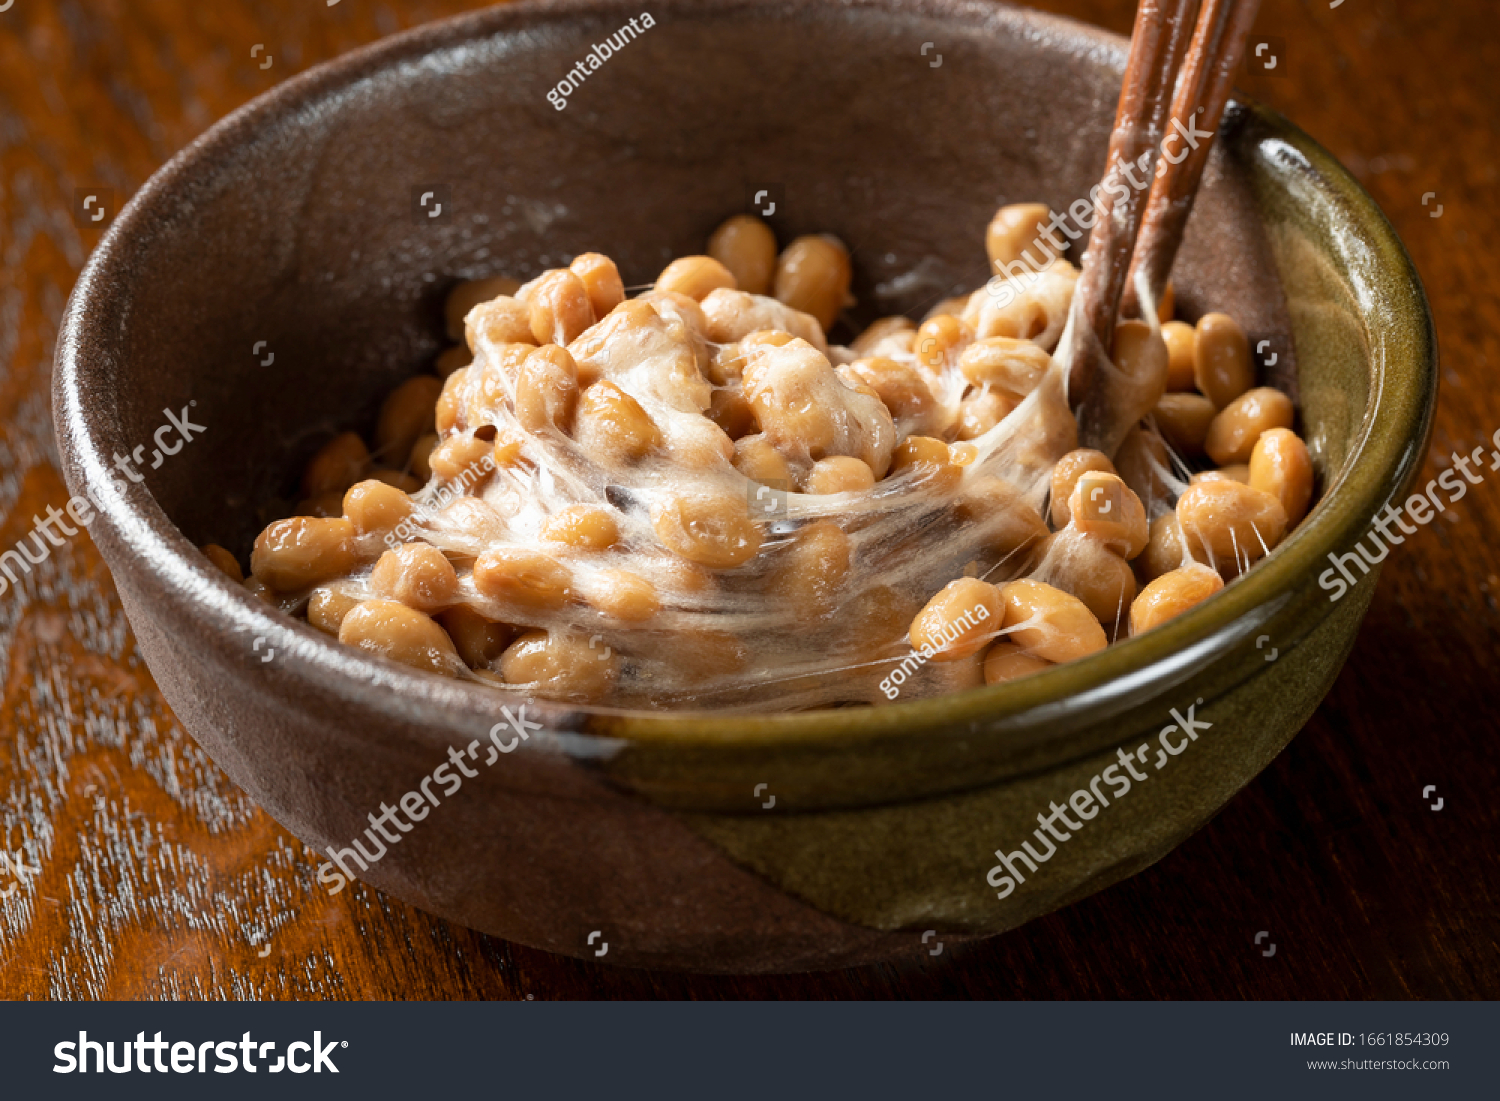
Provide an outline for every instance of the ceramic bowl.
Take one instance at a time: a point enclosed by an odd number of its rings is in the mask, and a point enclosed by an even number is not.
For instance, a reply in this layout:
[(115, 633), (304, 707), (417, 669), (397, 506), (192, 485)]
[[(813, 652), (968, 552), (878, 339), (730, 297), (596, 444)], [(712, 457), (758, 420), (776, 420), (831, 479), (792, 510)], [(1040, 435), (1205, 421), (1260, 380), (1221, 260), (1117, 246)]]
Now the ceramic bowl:
[[(57, 355), (54, 413), (69, 487), (98, 501), (92, 537), (109, 564), (144, 657), (179, 720), (235, 781), (318, 854), (346, 849), (404, 796), (426, 816), (346, 868), (376, 887), (458, 923), (546, 950), (627, 965), (718, 971), (815, 970), (917, 952), (928, 928), (951, 940), (995, 935), (1142, 870), (1199, 828), (1282, 749), (1322, 699), (1346, 657), (1373, 590), (1373, 575), (1336, 602), (1316, 580), (1408, 483), (1423, 453), (1436, 391), (1434, 336), (1422, 290), (1405, 252), (1373, 202), (1329, 155), (1283, 118), (1241, 99), (1227, 113), (1174, 276), (1183, 317), (1222, 308), (1249, 330), (1271, 379), (1295, 394), (1320, 479), (1317, 509), (1267, 560), (1221, 594), (1153, 633), (1019, 682), (893, 706), (759, 716), (611, 713), (525, 700), (408, 670), (348, 649), (256, 601), (213, 569), (194, 546), (217, 541), (246, 558), (268, 499), (285, 496), (310, 453), (336, 430), (371, 427), (381, 397), (440, 350), (442, 295), (456, 279), (503, 273), (524, 278), (590, 248), (617, 257), (627, 285), (648, 283), (669, 256), (696, 252), (721, 218), (757, 207), (781, 236), (832, 231), (852, 246), (863, 316), (907, 309), (987, 277), (982, 230), (998, 203), (1041, 199), (1059, 210), (1087, 194), (1099, 175), (1125, 54), (1124, 40), (1051, 16), (960, 0), (654, 2), (646, 26), (556, 106), (547, 92), (641, 10), (614, 0), (504, 6), (398, 35), (292, 78), (212, 128), (148, 181), (110, 228), (73, 290)], [(996, 856), (1036, 840), (1037, 818), (1142, 744), (1143, 775), (1028, 872), (1007, 886)], [(183, 412), (204, 431), (134, 482), (112, 471), (113, 456), (130, 454)], [(344, 880), (328, 856), (308, 854), (307, 877), (330, 891)], [(528, 740), (490, 731), (525, 704)], [(1196, 741), (1162, 730), (1193, 708)]]

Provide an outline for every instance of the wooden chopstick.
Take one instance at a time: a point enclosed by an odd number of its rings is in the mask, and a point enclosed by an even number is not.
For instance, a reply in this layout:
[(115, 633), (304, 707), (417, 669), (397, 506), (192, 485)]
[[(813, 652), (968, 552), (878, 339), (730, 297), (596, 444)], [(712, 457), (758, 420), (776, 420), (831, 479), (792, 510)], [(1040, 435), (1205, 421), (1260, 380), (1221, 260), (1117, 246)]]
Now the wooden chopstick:
[[(1143, 292), (1152, 303), (1160, 301), (1239, 64), (1261, 0), (1201, 0), (1163, 0), (1142, 0), (1139, 6), (1096, 214), (1072, 306), (1068, 400), (1085, 411), (1092, 426), (1109, 423), (1109, 411), (1100, 407), (1109, 396), (1089, 393), (1100, 362), (1110, 354), (1115, 325), (1123, 309), (1127, 317), (1138, 313)], [(1201, 127), (1196, 145), (1188, 144), (1179, 132), (1173, 159), (1161, 156), (1170, 121)], [(1123, 200), (1108, 185), (1131, 166), (1135, 173), (1149, 172), (1149, 188), (1132, 188)]]
[[(1129, 186), (1130, 174), (1154, 170), (1155, 154), (1162, 140), (1176, 75), (1189, 41), (1189, 31), (1199, 0), (1140, 0), (1103, 178), (1085, 260), (1073, 299), (1073, 331), (1069, 384), (1070, 401), (1076, 403), (1088, 390), (1100, 356), (1108, 354), (1131, 257), (1149, 193), (1144, 188)], [(1110, 183), (1127, 180), (1123, 201)]]
[(1197, 144), (1188, 144), (1179, 132), (1178, 146), (1167, 157), (1162, 173), (1153, 180), (1120, 308), (1127, 317), (1139, 313), (1142, 290), (1150, 303), (1160, 302), (1213, 142), (1261, 0), (1204, 0), (1173, 99), (1170, 117), (1198, 136)]

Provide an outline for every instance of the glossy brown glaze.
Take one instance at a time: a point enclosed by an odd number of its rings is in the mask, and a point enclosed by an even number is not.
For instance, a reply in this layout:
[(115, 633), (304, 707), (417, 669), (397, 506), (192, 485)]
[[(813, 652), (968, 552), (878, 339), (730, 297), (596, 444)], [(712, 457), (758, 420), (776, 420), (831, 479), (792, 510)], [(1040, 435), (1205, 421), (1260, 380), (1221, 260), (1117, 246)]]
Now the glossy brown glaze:
[[(200, 737), (210, 742), (213, 734), (201, 732), (212, 724), (258, 730), (258, 739), (254, 747), (237, 747), (227, 744), (214, 744), (214, 753), (232, 774), (247, 781), (271, 810), (286, 819), (317, 823), (317, 832), (331, 838), (345, 838), (354, 826), (353, 819), (361, 816), (366, 807), (377, 808), (381, 798), (389, 798), (383, 778), (416, 770), (416, 775), (429, 770), (434, 762), (430, 751), (441, 742), (431, 736), (431, 728), (452, 721), (456, 729), (474, 729), (475, 722), (488, 726), (483, 706), (468, 706), (469, 700), (463, 700), (461, 707), (452, 699), (425, 699), (414, 714), (420, 716), (414, 725), (423, 729), (413, 729), (388, 722), (385, 730), (372, 730), (362, 722), (362, 718), (377, 722), (393, 708), (388, 699), (374, 706), (368, 696), (373, 691), (383, 691), (379, 682), (387, 673), (373, 673), (368, 669), (358, 670), (357, 677), (365, 679), (366, 687), (318, 700), (300, 697), (293, 703), (275, 703), (269, 697), (284, 697), (284, 688), (292, 688), (304, 680), (295, 670), (257, 668), (258, 657), (251, 652), (252, 637), (247, 634), (233, 646), (224, 645), (222, 623), (205, 627), (197, 634), (181, 630), (182, 622), (175, 622), (166, 637), (150, 637), (150, 630), (141, 630), (142, 646), (150, 657), (162, 680), (162, 686), (184, 719)], [(283, 263), (259, 285), (252, 279), (251, 291), (257, 291), (264, 287), (271, 294), (251, 294), (253, 302), (270, 302), (277, 311), (285, 311), (289, 316), (287, 326), (271, 330), (270, 335), (282, 344), (269, 344), (273, 348), (288, 348), (303, 368), (300, 372), (292, 371), (280, 378), (272, 377), (273, 385), (266, 389), (281, 393), (283, 399), (289, 392), (306, 393), (311, 410), (317, 410), (323, 384), (340, 391), (330, 395), (329, 414), (344, 414), (344, 394), (328, 376), (341, 372), (386, 372), (386, 381), (400, 369), (393, 365), (401, 356), (424, 353), (423, 330), (412, 323), (419, 320), (425, 305), (431, 305), (432, 297), (420, 288), (396, 288), (395, 301), (374, 296), (382, 309), (377, 309), (357, 294), (342, 290), (332, 296), (332, 309), (322, 314), (309, 303), (298, 305), (292, 302), (294, 290), (304, 294), (319, 284), (324, 271), (320, 260), (311, 260), (302, 247), (294, 242), (281, 248), (270, 248), (266, 250)], [(713, 874), (694, 880), (694, 891), (679, 891), (678, 895), (694, 897), (695, 909), (691, 910), (691, 919), (680, 926), (664, 920), (658, 904), (660, 896), (640, 901), (646, 912), (646, 922), (668, 942), (675, 936), (680, 939), (688, 929), (713, 942), (719, 928), (702, 922), (723, 921), (725, 910), (738, 910), (748, 901), (754, 904), (754, 890), (745, 895), (736, 885), (742, 877), (758, 888), (765, 889), (763, 882), (726, 863), (713, 849), (695, 850), (689, 839), (667, 819), (654, 811), (642, 810), (636, 802), (622, 799), (618, 803), (606, 797), (594, 781), (588, 781), (588, 797), (578, 801), (599, 819), (590, 826), (586, 823), (572, 826), (560, 837), (538, 838), (525, 836), (525, 831), (516, 832), (516, 823), (495, 822), (496, 832), (485, 832), (490, 825), (481, 813), (469, 822), (478, 837), (496, 837), (496, 847), (535, 846), (532, 852), (558, 862), (555, 873), (540, 876), (530, 882), (521, 879), (516, 893), (529, 898), (540, 898), (556, 889), (556, 882), (580, 882), (568, 868), (572, 862), (588, 862), (588, 843), (598, 843), (598, 837), (613, 837), (613, 831), (598, 828), (612, 818), (617, 825), (634, 825), (629, 833), (635, 837), (650, 837), (638, 847), (632, 845), (620, 850), (607, 846), (596, 854), (615, 862), (639, 859), (639, 853), (650, 852), (659, 858), (670, 856), (674, 868), (693, 868), (694, 852), (706, 852), (711, 858), (706, 861)], [(844, 953), (845, 959), (857, 959), (864, 949), (860, 945), (872, 945), (881, 938), (872, 938), (867, 932), (851, 933), (845, 929), (830, 929), (822, 915), (811, 915), (794, 905), (790, 910), (774, 908), (762, 910), (764, 943), (771, 948), (771, 956), (759, 957), (751, 949), (738, 963), (746, 968), (761, 966), (812, 966), (838, 959), (837, 953)], [(211, 441), (223, 450), (215, 455), (193, 452), (193, 466), (200, 461), (210, 463), (236, 486), (263, 487), (279, 479), (274, 472), (293, 468), (297, 458), (292, 454), (300, 447), (304, 456), (315, 444), (314, 431), (327, 431), (327, 424), (305, 426), (307, 436), (299, 443), (291, 440), (284, 452), (269, 456), (263, 449), (267, 444), (288, 443), (284, 441), (269, 440), (254, 429), (259, 423), (253, 414), (267, 414), (269, 410), (256, 410), (253, 406), (243, 420), (231, 420), (225, 443), (219, 444), (219, 438), (210, 431), (195, 449)], [(165, 329), (159, 329), (153, 336), (164, 343), (158, 352), (146, 353), (143, 340), (134, 350), (142, 356), (136, 366), (146, 369), (142, 377), (171, 384), (168, 368), (176, 363), (192, 366), (192, 379), (193, 393), (201, 406), (205, 396), (220, 399), (221, 406), (232, 394), (241, 408), (254, 390), (236, 390), (224, 380), (222, 394), (213, 389), (220, 383), (201, 367), (202, 363), (214, 362), (233, 363), (235, 357), (250, 357), (241, 349), (247, 335), (266, 340), (265, 335), (256, 335), (248, 330), (213, 336), (213, 341), (222, 341), (222, 347), (201, 348), (203, 334), (200, 329), (195, 334), (196, 351), (182, 338), (175, 338)], [(433, 848), (436, 852), (422, 852), (422, 866), (427, 872), (425, 887), (430, 891), (424, 903), (446, 910), (467, 921), (494, 927), (486, 918), (483, 901), (464, 896), (475, 894), (475, 881), (472, 870), (477, 859), (483, 859), (482, 845), (458, 856), (451, 847), (443, 847), (436, 836), (430, 841), (421, 841), (414, 835), (413, 841)], [(181, 478), (171, 472), (176, 463), (168, 463), (150, 483), (151, 490), (164, 505), (168, 514), (195, 540), (214, 537), (233, 542), (237, 532), (221, 532), (211, 528), (233, 514), (238, 501), (195, 501), (195, 496), (201, 496), (201, 481), (189, 476), (189, 471), (181, 471)], [(586, 780), (586, 773), (579, 776), (579, 769), (559, 760), (535, 762), (528, 760), (523, 768), (514, 769), (520, 775), (505, 775), (504, 783), (495, 775), (500, 789), (528, 798), (578, 798), (581, 789), (575, 785)], [(539, 944), (549, 944), (563, 951), (579, 951), (575, 941), (565, 941), (565, 915), (580, 912), (576, 907), (589, 905), (589, 892), (573, 889), (562, 902), (561, 909), (542, 914), (537, 926), (543, 926), (540, 935), (520, 927), (507, 927), (510, 935)], [(228, 683), (247, 675), (265, 677), (265, 682), (251, 682), (256, 686), (250, 698), (238, 697), (232, 701), (207, 699), (201, 691), (194, 693), (190, 673), (179, 672), (177, 681), (162, 669), (174, 659), (179, 670), (191, 670), (207, 662), (218, 668), (211, 681)], [(159, 420), (157, 411), (172, 391), (170, 386), (165, 387), (136, 403), (125, 418), (134, 422), (121, 429), (121, 435), (129, 435), (129, 431), (150, 431)], [(351, 365), (339, 365), (339, 350), (350, 347), (343, 336), (367, 326), (375, 326), (374, 339), (365, 347), (359, 347), (358, 362)], [(314, 748), (305, 743), (309, 741), (323, 741), (319, 730), (337, 718), (349, 722), (347, 729), (359, 730), (360, 738), (336, 739)], [(131, 597), (127, 597), (127, 606), (137, 623), (161, 615), (164, 609), (154, 604), (160, 592), (150, 592), (145, 600), (135, 599), (135, 606), (130, 606)], [(833, 954), (819, 953), (803, 956), (787, 951), (786, 943), (816, 941), (826, 935), (837, 946)], [(261, 235), (245, 242), (245, 248), (268, 239), (274, 247), (278, 241), (275, 217), (256, 216), (250, 219), (260, 227)], [(598, 884), (595, 898), (612, 897), (608, 892), (621, 888), (621, 883), (597, 878), (598, 867), (585, 867), (582, 874), (591, 874)], [(678, 211), (660, 224), (667, 228), (680, 222), (688, 223), (678, 236), (685, 240), (695, 230), (690, 217)], [(702, 940), (696, 950), (709, 955), (699, 966), (710, 965), (717, 960), (727, 962), (720, 945), (703, 944)], [(302, 203), (299, 208), (317, 208), (317, 190), (293, 190), (293, 196)], [(708, 220), (724, 212), (722, 199), (708, 212), (712, 199), (700, 194), (698, 201), (703, 208), (702, 217)], [(399, 269), (409, 260), (419, 268), (426, 253), (418, 247), (416, 260), (411, 260), (411, 251), (401, 255), (401, 243), (392, 246), (399, 258), (395, 266)], [(824, 208), (816, 212), (824, 215), (839, 196), (831, 192), (817, 193), (815, 180), (810, 183)], [(632, 816), (642, 813), (658, 825), (665, 823), (662, 835), (655, 835)], [(335, 791), (347, 804), (342, 811), (329, 810), (327, 795)], [(403, 699), (422, 699), (423, 693), (408, 682), (402, 682)], [(901, 243), (900, 234), (910, 231), (896, 220), (891, 225), (892, 242)], [(123, 561), (127, 538), (136, 532), (126, 532), (126, 538), (120, 538), (114, 548), (116, 557)], [(383, 327), (386, 316), (399, 317), (399, 324), (392, 323), (392, 329), (399, 330), (405, 325), (411, 332), (391, 332)], [(646, 951), (636, 950), (640, 953), (633, 962), (651, 963), (661, 959)], [(355, 266), (345, 267), (333, 283), (349, 282)], [(1225, 259), (1205, 255), (1205, 270), (1214, 270), (1215, 264), (1223, 265)], [(236, 376), (242, 381), (251, 376), (266, 377), (267, 372), (245, 367), (245, 374)], [(975, 209), (986, 213), (994, 198), (972, 202)], [(961, 178), (954, 183), (955, 190), (974, 186), (973, 178)], [(899, 184), (909, 192), (918, 189), (918, 180), (914, 177)], [(940, 787), (951, 786), (955, 779), (939, 776), (932, 779)], [(1008, 198), (1036, 193), (1018, 189), (995, 198)], [(309, 378), (308, 363), (318, 363), (321, 373)], [(956, 108), (959, 101), (948, 99), (932, 106)], [(384, 155), (382, 150), (370, 150), (369, 157), (380, 162)], [(628, 904), (634, 896), (629, 889), (622, 889), (621, 898)], [(237, 467), (233, 457), (237, 446), (245, 454)], [(693, 196), (693, 183), (685, 183), (680, 192)], [(1236, 258), (1254, 254), (1250, 249), (1242, 248), (1235, 252)], [(352, 157), (335, 155), (335, 161), (347, 166)], [(555, 723), (562, 727), (574, 722), (573, 718), (558, 718)], [(1089, 178), (1085, 165), (1077, 169), (1077, 178)], [(141, 292), (142, 303), (150, 301), (150, 286)], [(199, 585), (197, 581), (189, 582), (179, 575), (175, 580), (182, 585)], [(478, 272), (454, 267), (455, 276)], [(874, 211), (866, 208), (858, 212), (872, 220)], [(411, 195), (404, 192), (401, 197), (402, 204), (411, 204)], [(377, 246), (379, 242), (363, 232), (359, 236)], [(173, 536), (170, 528), (161, 528), (170, 544)], [(582, 99), (574, 98), (570, 113), (582, 104)], [(983, 258), (964, 262), (970, 267), (983, 263)], [(671, 891), (672, 879), (651, 886), (664, 886)], [(405, 207), (393, 207), (385, 213), (390, 218), (390, 210), (398, 210), (405, 216)], [(370, 312), (356, 317), (356, 305)], [(810, 138), (798, 151), (811, 150)], [(347, 327), (342, 337), (335, 320)], [(108, 541), (96, 528), (95, 534), (104, 544)], [(318, 655), (310, 661), (327, 661), (326, 655)], [(647, 270), (649, 265), (643, 256), (639, 266)], [(287, 290), (275, 291), (290, 278)], [(679, 955), (673, 962), (681, 966), (685, 958)], [(404, 883), (404, 892), (410, 895), (411, 883)], [(816, 790), (807, 790), (808, 798), (816, 798)], [(747, 792), (734, 796), (748, 802)], [(954, 267), (965, 272), (958, 260), (953, 260)], [(625, 55), (611, 63), (622, 66)], [(901, 138), (912, 139), (912, 133), (902, 132)], [(163, 273), (162, 279), (174, 270), (169, 267)], [(245, 780), (253, 775), (260, 775), (260, 780)], [(616, 942), (616, 953), (621, 953), (621, 942)], [(666, 211), (651, 211), (663, 218)], [(674, 242), (675, 248), (692, 248)], [(781, 925), (783, 912), (789, 924)], [(180, 339), (181, 344), (171, 345), (172, 339)], [(438, 706), (437, 712), (426, 708), (430, 705)], [(211, 577), (203, 585), (215, 585)], [(523, 756), (517, 755), (512, 762), (520, 762)], [(401, 681), (401, 676), (392, 675), (393, 681)], [(259, 711), (246, 711), (246, 704)], [(695, 207), (687, 213), (698, 216)], [(255, 703), (258, 695), (268, 698)], [(183, 311), (187, 315), (196, 315), (196, 311)], [(354, 165), (359, 166), (359, 157), (354, 157)], [(147, 279), (141, 278), (142, 284), (151, 284)], [(443, 262), (448, 264), (452, 257), (445, 257)], [(363, 799), (376, 799), (367, 805)], [(598, 836), (591, 833), (591, 829), (598, 829)], [(779, 891), (770, 891), (770, 895), (780, 895)], [(724, 910), (717, 906), (721, 900), (724, 904)], [(281, 214), (292, 213), (284, 207)], [(933, 186), (930, 177), (925, 186)], [(1035, 180), (1025, 185), (1035, 187)], [(398, 784), (398, 789), (405, 789), (404, 784)], [(884, 242), (876, 242), (877, 250)], [(243, 208), (235, 213), (245, 214)], [(201, 302), (197, 309), (205, 309)], [(382, 252), (377, 247), (371, 252)], [(284, 196), (277, 201), (287, 201)], [(535, 208), (528, 208), (535, 215)]]

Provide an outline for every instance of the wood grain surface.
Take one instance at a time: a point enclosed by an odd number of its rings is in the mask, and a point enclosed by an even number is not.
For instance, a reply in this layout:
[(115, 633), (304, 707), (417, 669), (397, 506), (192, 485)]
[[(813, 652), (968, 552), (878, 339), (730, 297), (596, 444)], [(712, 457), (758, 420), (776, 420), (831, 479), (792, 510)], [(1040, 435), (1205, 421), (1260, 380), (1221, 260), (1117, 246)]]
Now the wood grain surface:
[[(1286, 752), (1207, 827), (1146, 873), (1018, 931), (957, 952), (916, 944), (905, 963), (813, 975), (737, 978), (634, 972), (560, 958), (451, 926), (362, 886), (329, 898), (301, 845), (231, 784), (173, 719), (141, 661), (108, 575), (86, 534), (71, 538), (0, 598), (0, 797), (0, 968), (0, 997), (15, 999), (351, 999), (1015, 997), (1477, 998), (1500, 994), (1500, 878), (1497, 874), (1500, 475), (1392, 552), (1353, 656), (1326, 702)], [(100, 231), (77, 206), (84, 189), (109, 189), (113, 211), (165, 160), (230, 110), (306, 67), (406, 27), (476, 5), (457, 0), (218, 0), (17, 0), (0, 15), (0, 550), (29, 534), (35, 516), (66, 501), (49, 420), (49, 376), (62, 305)], [(1500, 300), (1496, 296), (1500, 158), (1500, 34), (1485, 0), (1266, 0), (1241, 87), (1291, 116), (1351, 168), (1391, 218), (1427, 283), (1442, 344), (1444, 392), (1424, 481), (1500, 428)], [(1054, 0), (1045, 7), (1128, 33), (1132, 0)]]

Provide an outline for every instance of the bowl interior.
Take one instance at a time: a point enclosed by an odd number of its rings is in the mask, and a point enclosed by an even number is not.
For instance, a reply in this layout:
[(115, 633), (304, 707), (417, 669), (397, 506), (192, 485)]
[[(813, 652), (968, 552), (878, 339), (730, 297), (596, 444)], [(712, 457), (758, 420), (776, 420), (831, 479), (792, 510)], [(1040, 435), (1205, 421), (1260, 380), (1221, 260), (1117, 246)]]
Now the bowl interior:
[[(1009, 12), (956, 23), (909, 6), (796, 5), (769, 20), (766, 5), (726, 5), (684, 12), (671, 7), (555, 109), (545, 97), (575, 60), (618, 29), (627, 12), (618, 5), (575, 5), (513, 29), (521, 6), (490, 35), (462, 36), (413, 63), (388, 65), (296, 109), (242, 119), (236, 138), (181, 178), (171, 223), (155, 227), (149, 262), (136, 269), (124, 353), (132, 383), (119, 394), (127, 436), (154, 430), (163, 407), (191, 400), (208, 430), (188, 463), (164, 464), (149, 486), (166, 515), (193, 542), (217, 541), (244, 555), (260, 527), (265, 502), (292, 497), (304, 460), (335, 431), (370, 428), (382, 397), (442, 349), (441, 298), (457, 279), (503, 273), (524, 279), (590, 249), (616, 257), (628, 287), (648, 284), (671, 257), (700, 251), (716, 223), (759, 202), (783, 242), (800, 233), (834, 232), (852, 248), (860, 319), (924, 308), (987, 277), (982, 230), (1000, 202), (1040, 199), (1062, 210), (1096, 183), (1113, 108), (1113, 58), (1016, 33)], [(1285, 312), (1256, 212), (1218, 167), (1195, 225), (1179, 280), (1186, 311), (1223, 307), (1254, 332), (1287, 332)]]
[[(75, 293), (59, 385), (74, 485), (116, 451), (129, 451), (189, 401), (205, 435), (124, 495), (109, 520), (163, 559), (147, 566), (200, 617), (248, 632), (271, 614), (226, 584), (208, 583), (193, 545), (217, 541), (245, 557), (272, 500), (289, 498), (305, 459), (335, 431), (370, 428), (382, 397), (442, 349), (441, 299), (455, 280), (500, 273), (523, 279), (589, 249), (615, 256), (628, 287), (649, 283), (670, 257), (701, 251), (709, 231), (731, 213), (761, 209), (784, 242), (801, 233), (834, 232), (852, 248), (859, 319), (912, 311), (987, 278), (982, 229), (999, 203), (1040, 199), (1059, 211), (1088, 195), (1100, 172), (1123, 61), (1121, 40), (1038, 14), (963, 2), (743, 3), (655, 5), (652, 25), (611, 57), (556, 109), (546, 95), (589, 50), (640, 13), (619, 3), (517, 4), (418, 30), (296, 78), (222, 123), (160, 173), (118, 220)], [(672, 716), (558, 719), (558, 724), (649, 740), (819, 740), (952, 730), (1015, 716), (1033, 748), (1108, 705), (1104, 692), (1149, 694), (1151, 664), (1175, 653), (1209, 661), (1215, 636), (1294, 583), (1322, 551), (1294, 543), (1332, 537), (1407, 473), (1411, 456), (1398, 448), (1369, 452), (1379, 355), (1358, 309), (1405, 258), (1359, 189), (1288, 125), (1237, 104), (1226, 117), (1174, 276), (1183, 315), (1228, 311), (1277, 359), (1266, 371), (1278, 385), (1307, 394), (1303, 412), (1326, 488), (1362, 453), (1377, 473), (1324, 521), (1311, 523), (1245, 582), (1160, 633), (1014, 686), (889, 708), (743, 720)], [(307, 627), (313, 654), (306, 677), (343, 677), (452, 710), (495, 711), (498, 697), (480, 688), (432, 683), (323, 642)], [(1395, 432), (1425, 430), (1419, 378), (1407, 385)], [(1389, 323), (1410, 323), (1421, 293), (1402, 287)], [(1367, 240), (1365, 267), (1328, 244), (1343, 234)], [(1297, 351), (1311, 339), (1342, 366), (1312, 367)], [(1303, 293), (1289, 310), (1281, 273), (1300, 264)]]

